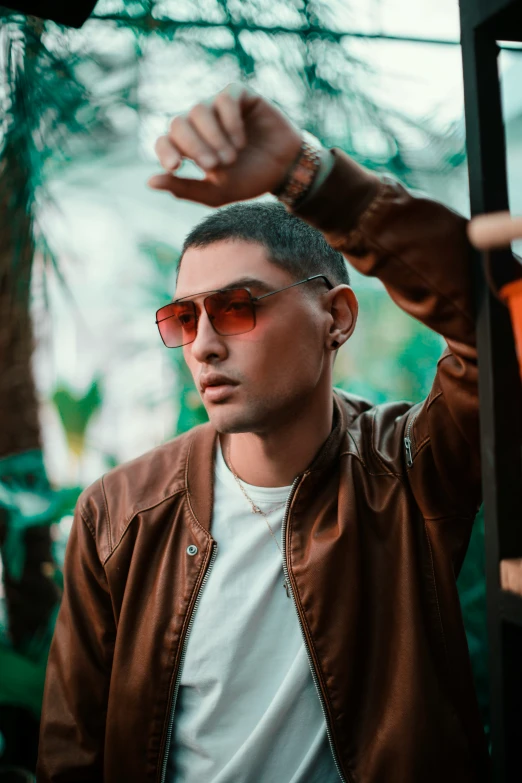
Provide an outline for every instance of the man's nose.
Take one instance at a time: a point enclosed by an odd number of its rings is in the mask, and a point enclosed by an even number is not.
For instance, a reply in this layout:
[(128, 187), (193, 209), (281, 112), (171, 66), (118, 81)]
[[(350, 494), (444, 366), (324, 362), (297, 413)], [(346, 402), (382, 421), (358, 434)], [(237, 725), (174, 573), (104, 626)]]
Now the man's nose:
[(196, 338), (190, 346), (193, 355), (196, 360), (202, 362), (206, 362), (210, 356), (214, 355), (222, 359), (226, 353), (226, 347), (223, 337), (217, 334), (206, 311), (203, 308), (198, 319)]

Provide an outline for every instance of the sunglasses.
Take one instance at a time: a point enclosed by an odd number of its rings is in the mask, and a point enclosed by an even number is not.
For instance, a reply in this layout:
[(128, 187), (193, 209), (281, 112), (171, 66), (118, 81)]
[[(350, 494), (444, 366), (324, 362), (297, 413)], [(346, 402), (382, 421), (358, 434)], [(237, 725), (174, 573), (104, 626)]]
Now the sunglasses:
[[(203, 292), (209, 294), (202, 302), (212, 327), (220, 336), (231, 336), (246, 333), (254, 329), (256, 324), (256, 316), (255, 303), (261, 300), (286, 290), (317, 279), (323, 279), (329, 290), (334, 287), (325, 275), (318, 274), (272, 292), (255, 297), (248, 288), (234, 288)], [(158, 309), (155, 320), (165, 347), (174, 348), (189, 344), (195, 340), (197, 334), (198, 316), (194, 301), (184, 297)]]

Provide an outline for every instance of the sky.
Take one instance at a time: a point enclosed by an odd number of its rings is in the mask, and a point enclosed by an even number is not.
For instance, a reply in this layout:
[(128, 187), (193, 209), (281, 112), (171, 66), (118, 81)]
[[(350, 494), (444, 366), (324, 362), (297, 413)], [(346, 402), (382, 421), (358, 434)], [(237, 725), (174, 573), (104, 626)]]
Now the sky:
[(356, 0), (351, 6), (358, 19), (362, 19), (365, 14), (368, 18), (366, 32), (381, 32), (402, 36), (413, 36), (445, 39), (446, 40), (459, 40), (459, 13), (458, 0), (377, 0), (373, 3), (362, 0)]

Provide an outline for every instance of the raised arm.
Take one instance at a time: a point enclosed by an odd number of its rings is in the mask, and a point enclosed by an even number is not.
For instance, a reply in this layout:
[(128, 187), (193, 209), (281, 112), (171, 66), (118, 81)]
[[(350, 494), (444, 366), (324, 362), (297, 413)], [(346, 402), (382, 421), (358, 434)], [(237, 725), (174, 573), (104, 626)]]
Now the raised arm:
[(362, 274), (378, 277), (384, 284), (393, 300), (406, 312), (444, 337), (448, 347), (439, 360), (435, 380), (427, 399), (377, 432), (374, 447), (390, 457), (392, 469), (400, 470), (402, 465), (425, 519), (456, 517), (474, 518), (480, 502), (480, 457), (476, 347), (470, 271), (471, 255), (466, 235), (467, 221), (446, 207), (429, 199), (413, 195), (390, 177), (375, 182), (375, 177), (336, 149), (333, 168), (323, 185), (296, 210), (298, 214), (323, 232), (330, 243), (345, 255)]
[[(403, 416), (385, 423), (376, 435), (375, 448), (396, 456), (392, 469), (405, 473), (424, 518), (456, 516), (472, 518), (479, 504), (480, 484), (476, 350), (470, 274), (470, 256), (465, 219), (431, 199), (413, 196), (391, 178), (380, 178), (355, 163), (339, 149), (325, 153), (319, 174), (309, 194), (294, 209), (296, 214), (320, 230), (331, 245), (343, 253), (361, 273), (379, 277), (394, 300), (402, 309), (444, 337), (449, 347), (438, 364), (437, 376), (428, 399)], [(156, 148), (161, 164), (170, 173), (154, 176), (149, 182), (150, 187), (171, 192), (175, 196), (215, 206), (278, 191), (301, 148), (301, 135), (282, 113), (259, 96), (251, 93), (241, 86), (231, 86), (207, 104), (198, 104), (186, 115), (174, 118), (167, 135), (157, 140)], [(184, 157), (195, 161), (207, 173), (203, 181), (179, 177), (176, 173)]]

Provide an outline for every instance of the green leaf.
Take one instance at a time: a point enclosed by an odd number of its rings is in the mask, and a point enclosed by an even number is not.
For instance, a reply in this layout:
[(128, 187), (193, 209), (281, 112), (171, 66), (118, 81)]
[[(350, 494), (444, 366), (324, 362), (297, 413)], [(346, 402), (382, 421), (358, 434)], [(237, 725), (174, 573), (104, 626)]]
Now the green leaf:
[(56, 389), (51, 398), (57, 410), (64, 427), (69, 447), (76, 456), (81, 456), (84, 449), (86, 431), (92, 417), (102, 404), (102, 397), (99, 380), (94, 380), (87, 392), (82, 396), (74, 394), (71, 390), (62, 385)]

